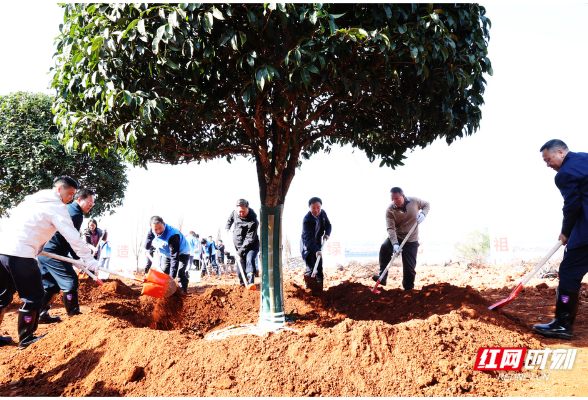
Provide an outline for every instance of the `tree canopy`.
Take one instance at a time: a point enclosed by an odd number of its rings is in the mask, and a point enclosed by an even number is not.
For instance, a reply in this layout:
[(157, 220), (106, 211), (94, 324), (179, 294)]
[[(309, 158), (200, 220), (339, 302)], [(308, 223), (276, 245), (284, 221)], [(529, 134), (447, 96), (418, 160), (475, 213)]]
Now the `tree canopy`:
[(407, 150), (431, 144), (437, 137), (452, 143), (456, 138), (471, 134), (479, 129), (485, 84), (484, 73), (493, 74), (487, 54), (490, 22), (482, 6), (475, 4), (186, 4), (65, 4), (65, 17), (57, 43), (56, 64), (52, 86), (58, 91), (53, 108), (67, 144), (93, 153), (106, 154), (115, 149), (138, 165), (155, 162), (172, 164), (238, 156), (252, 157), (256, 160), (262, 205), (271, 206), (282, 204), (300, 161), (334, 145), (349, 145), (364, 151), (371, 161), (381, 158), (380, 166), (400, 166)]
[(51, 108), (54, 98), (44, 94), (18, 92), (0, 97), (0, 216), (8, 216), (10, 208), (21, 202), (26, 195), (51, 187), (54, 177), (61, 175), (68, 175), (77, 180), (83, 188), (92, 188), (97, 193), (95, 205), (90, 212), (90, 216), (97, 216), (112, 210), (122, 204), (127, 183), (125, 166), (120, 156), (115, 153), (106, 158), (98, 157), (94, 159), (89, 155), (75, 150), (68, 152), (58, 137), (58, 129), (54, 123)]

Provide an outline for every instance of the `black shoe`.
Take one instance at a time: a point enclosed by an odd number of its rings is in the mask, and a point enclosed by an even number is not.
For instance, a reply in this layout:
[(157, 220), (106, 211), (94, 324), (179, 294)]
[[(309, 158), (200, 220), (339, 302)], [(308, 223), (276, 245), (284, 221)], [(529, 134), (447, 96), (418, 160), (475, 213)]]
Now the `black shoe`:
[(533, 330), (545, 337), (572, 340), (573, 323), (577, 314), (579, 302), (579, 291), (571, 291), (558, 288), (557, 293), (555, 317), (550, 323), (534, 325)]
[[(0, 347), (12, 343), (12, 338), (9, 336), (1, 336), (0, 334)], [(0, 310), (0, 327), (5, 313), (5, 309), (4, 308)]]
[[(385, 277), (380, 281), (380, 285), (385, 286), (386, 286), (387, 282), (387, 274), (386, 277)], [(376, 282), (377, 282), (380, 277), (380, 275), (373, 275), (372, 278), (373, 281)]]
[(53, 317), (49, 316), (49, 311), (53, 303), (58, 295), (58, 293), (54, 293), (45, 291), (40, 310), (39, 317), (39, 323), (44, 324), (48, 324), (61, 322), (61, 318), (57, 316)]
[(65, 308), (69, 317), (77, 315), (81, 315), (82, 313), (79, 308), (78, 291), (77, 289), (69, 291), (63, 291), (63, 297)]
[(23, 349), (34, 343), (46, 335), (46, 334), (39, 336), (34, 336), (34, 332), (36, 331), (38, 325), (39, 315), (39, 311), (25, 311), (19, 310), (18, 321), (18, 328), (19, 338), (18, 349)]

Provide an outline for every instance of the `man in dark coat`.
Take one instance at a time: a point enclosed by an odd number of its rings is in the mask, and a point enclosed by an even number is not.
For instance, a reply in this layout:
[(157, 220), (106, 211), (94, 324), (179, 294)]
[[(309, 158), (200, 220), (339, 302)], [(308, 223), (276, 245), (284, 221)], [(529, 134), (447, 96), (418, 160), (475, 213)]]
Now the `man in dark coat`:
[(535, 325), (533, 329), (543, 336), (562, 339), (571, 340), (573, 324), (578, 311), (579, 299), (579, 293), (582, 279), (588, 271), (588, 153), (577, 153), (571, 152), (563, 141), (557, 139), (553, 139), (544, 144), (540, 150), (547, 166), (557, 171), (555, 182), (564, 199), (562, 228), (558, 238), (566, 247), (563, 260), (559, 268), (559, 283), (557, 291), (555, 318), (548, 324)]
[[(304, 278), (307, 288), (309, 288), (314, 292), (323, 291), (323, 274), (321, 244), (323, 240), (327, 241), (331, 233), (332, 227), (326, 213), (322, 208), (322, 201), (319, 197), (314, 197), (309, 200), (309, 212), (304, 216), (302, 235), (300, 243), (302, 257), (306, 263), (306, 268)], [(317, 259), (321, 255), (316, 275), (314, 278), (311, 276)]]
[[(63, 294), (64, 306), (69, 317), (82, 314), (79, 308), (78, 293), (79, 282), (78, 277), (71, 263), (39, 255), (38, 259), (42, 276), (44, 295), (40, 310), (39, 323), (49, 324), (62, 321), (58, 316), (50, 317), (49, 310), (61, 290)], [(81, 189), (75, 194), (74, 201), (66, 207), (71, 217), (74, 227), (79, 231), (83, 221), (84, 214), (90, 211), (94, 204), (94, 192), (89, 189)], [(42, 251), (66, 257), (79, 258), (65, 238), (57, 231)]]
[[(236, 256), (239, 257), (241, 265), (244, 267), (248, 285), (253, 285), (255, 277), (255, 260), (259, 252), (260, 243), (257, 231), (259, 224), (256, 213), (250, 208), (247, 200), (243, 199), (238, 199), (236, 206), (236, 210), (232, 211), (227, 221), (225, 228), (228, 232), (234, 223), (233, 240), (237, 252)], [(241, 274), (238, 273), (241, 286), (245, 286)]]

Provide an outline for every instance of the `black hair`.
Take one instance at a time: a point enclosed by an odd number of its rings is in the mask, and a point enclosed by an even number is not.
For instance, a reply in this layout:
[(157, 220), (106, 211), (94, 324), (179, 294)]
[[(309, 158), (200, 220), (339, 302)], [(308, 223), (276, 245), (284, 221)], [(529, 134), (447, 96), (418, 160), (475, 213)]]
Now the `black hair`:
[(206, 238), (202, 238), (201, 243), (202, 244), (207, 244), (207, 242)]
[(75, 195), (74, 198), (74, 200), (80, 199), (84, 200), (85, 199), (89, 196), (91, 196), (95, 195), (95, 192), (91, 189), (83, 188), (85, 189), (78, 190)]
[(93, 223), (95, 224), (96, 228), (97, 229), (98, 229), (98, 225), (96, 219), (92, 219), (88, 221), (88, 229), (90, 228), (90, 224)]
[(404, 195), (403, 190), (399, 187), (394, 187), (389, 191), (394, 194), (399, 194)]
[(195, 237), (197, 237), (197, 236), (194, 231), (190, 231), (189, 234)]
[(236, 204), (236, 206), (241, 206), (248, 207), (249, 205), (248, 201), (244, 199), (239, 199)]
[(55, 188), (59, 186), (61, 186), (65, 189), (69, 189), (69, 188), (73, 187), (78, 190), (78, 182), (68, 176), (59, 176), (54, 179), (53, 183), (53, 187)]
[(318, 202), (322, 205), (322, 200), (318, 197), (312, 197), (309, 201), (309, 206), (310, 206), (315, 203)]
[(552, 153), (560, 149), (567, 151), (569, 150), (567, 146), (562, 140), (556, 139), (552, 139), (547, 142), (540, 148), (540, 152), (541, 152), (545, 149)]
[(156, 225), (159, 223), (165, 224), (164, 223), (163, 219), (159, 216), (152, 216), (150, 220), (150, 225)]

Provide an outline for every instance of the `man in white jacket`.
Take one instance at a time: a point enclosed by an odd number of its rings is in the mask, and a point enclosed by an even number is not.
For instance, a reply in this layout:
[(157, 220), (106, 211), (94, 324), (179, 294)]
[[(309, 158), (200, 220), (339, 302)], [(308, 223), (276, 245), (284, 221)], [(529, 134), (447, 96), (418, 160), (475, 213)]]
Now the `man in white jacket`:
[[(36, 338), (34, 334), (38, 326), (39, 312), (44, 293), (41, 273), (36, 258), (48, 240), (58, 231), (69, 243), (78, 256), (84, 260), (90, 270), (95, 270), (98, 264), (78, 232), (74, 227), (66, 206), (73, 198), (78, 187), (77, 182), (68, 176), (55, 177), (52, 189), (42, 190), (28, 197), (12, 211), (11, 216), (4, 224), (0, 237), (0, 325), (6, 308), (12, 301), (14, 293), (18, 292), (20, 298), (24, 303), (19, 312), (18, 319), (19, 349), (24, 349), (45, 335)], [(12, 338), (0, 336), (0, 346), (10, 343)]]

